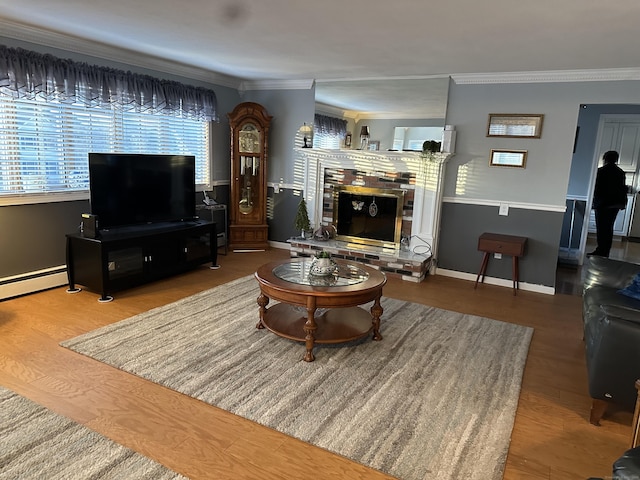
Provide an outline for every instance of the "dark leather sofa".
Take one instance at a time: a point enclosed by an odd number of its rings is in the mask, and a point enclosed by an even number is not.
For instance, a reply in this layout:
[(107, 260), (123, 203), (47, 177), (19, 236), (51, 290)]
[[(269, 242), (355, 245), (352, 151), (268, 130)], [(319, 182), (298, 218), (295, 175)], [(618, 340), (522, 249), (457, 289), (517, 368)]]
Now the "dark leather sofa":
[(590, 422), (597, 426), (610, 403), (633, 412), (636, 400), (635, 381), (640, 378), (640, 300), (623, 295), (617, 291), (629, 286), (640, 271), (640, 265), (601, 257), (590, 257), (584, 284), (583, 303), (584, 338), (585, 343), (589, 393), (592, 399)]

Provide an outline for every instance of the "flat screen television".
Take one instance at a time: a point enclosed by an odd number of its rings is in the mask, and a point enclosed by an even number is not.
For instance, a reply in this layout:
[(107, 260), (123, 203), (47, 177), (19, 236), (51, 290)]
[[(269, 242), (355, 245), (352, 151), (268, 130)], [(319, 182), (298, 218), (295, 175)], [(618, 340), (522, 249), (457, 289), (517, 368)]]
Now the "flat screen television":
[(196, 216), (195, 209), (195, 157), (186, 155), (121, 154), (111, 153), (89, 153), (90, 201), (91, 213), (98, 216), (99, 230), (106, 230), (118, 227), (193, 220)]

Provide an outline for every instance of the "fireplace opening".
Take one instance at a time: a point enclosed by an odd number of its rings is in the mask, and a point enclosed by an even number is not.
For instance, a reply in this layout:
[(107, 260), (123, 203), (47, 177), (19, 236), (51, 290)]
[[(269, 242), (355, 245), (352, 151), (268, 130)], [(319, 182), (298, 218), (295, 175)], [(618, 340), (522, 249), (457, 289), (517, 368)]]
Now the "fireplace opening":
[(343, 185), (334, 187), (333, 225), (336, 229), (336, 239), (366, 245), (381, 246), (387, 248), (400, 248), (403, 206), (404, 202), (404, 191), (399, 189), (385, 189)]

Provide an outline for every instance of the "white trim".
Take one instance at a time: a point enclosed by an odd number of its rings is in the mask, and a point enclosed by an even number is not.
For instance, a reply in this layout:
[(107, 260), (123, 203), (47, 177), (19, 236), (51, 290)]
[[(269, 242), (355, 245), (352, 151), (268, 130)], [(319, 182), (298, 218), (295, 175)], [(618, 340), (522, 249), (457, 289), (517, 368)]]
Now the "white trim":
[(500, 207), (502, 205), (508, 205), (509, 208), (513, 208), (530, 210), (545, 211), (564, 213), (566, 210), (566, 205), (560, 205), (540, 204), (517, 202), (500, 201), (495, 200), (455, 197), (443, 197), (443, 203), (452, 203), (473, 205), (490, 206)]
[(273, 241), (269, 241), (269, 245), (274, 248), (286, 250), (290, 250), (291, 247), (289, 243)]
[(239, 90), (243, 91), (256, 90), (308, 90), (312, 88), (314, 84), (314, 79), (288, 80), (268, 79), (270, 80), (246, 80), (241, 82)]
[(302, 191), (304, 190), (304, 186), (291, 183), (271, 182), (267, 182), (267, 187), (277, 188), (280, 190), (284, 189), (293, 190), (298, 190)]
[(356, 118), (348, 116), (354, 113), (339, 107), (333, 106), (318, 102), (316, 102), (315, 107), (316, 113), (324, 114), (329, 115), (334, 115), (339, 117), (352, 118)]
[[(7, 277), (0, 279), (0, 300), (31, 293), (51, 288), (59, 287), (68, 283), (68, 280), (66, 272), (66, 266), (55, 267), (13, 276)], [(65, 270), (60, 273), (61, 268)], [(57, 273), (46, 273), (55, 271)]]
[(230, 180), (215, 180), (211, 182), (211, 186), (216, 187), (214, 186), (230, 185)]
[(450, 78), (450, 74), (434, 74), (430, 75), (415, 75), (393, 76), (367, 77), (345, 77), (326, 79), (318, 79), (316, 83), (325, 83), (329, 84), (339, 82), (350, 82), (373, 81), (402, 80), (416, 80), (435, 79)]
[[(469, 273), (437, 268), (435, 274), (459, 279), (468, 280), (475, 282), (477, 275)], [(519, 289), (525, 291), (529, 291), (551, 295), (555, 295), (555, 289), (552, 287), (521, 282), (519, 282)], [(491, 277), (485, 277), (484, 283), (494, 285), (513, 288), (513, 281), (511, 280)]]
[(523, 83), (543, 83), (566, 82), (611, 81), (640, 80), (640, 68), (620, 68), (618, 69), (580, 70), (568, 70), (521, 72), (483, 73), (459, 74), (455, 74), (451, 75), (452, 80), (457, 84), (500, 84)]
[(33, 194), (23, 195), (9, 195), (0, 197), (0, 206), (23, 205), (31, 204), (52, 203), (70, 201), (89, 200), (89, 190), (84, 190), (82, 191), (60, 193)]

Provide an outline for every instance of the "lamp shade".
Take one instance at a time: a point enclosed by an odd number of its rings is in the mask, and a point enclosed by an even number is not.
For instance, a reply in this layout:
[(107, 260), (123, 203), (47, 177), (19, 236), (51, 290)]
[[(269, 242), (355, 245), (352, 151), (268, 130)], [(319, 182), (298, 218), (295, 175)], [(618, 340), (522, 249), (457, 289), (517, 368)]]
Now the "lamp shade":
[(369, 136), (369, 127), (367, 126), (363, 126), (361, 127), (360, 136)]
[(301, 128), (300, 126), (299, 132), (303, 137), (303, 148), (311, 148), (313, 143), (313, 127), (305, 122)]

